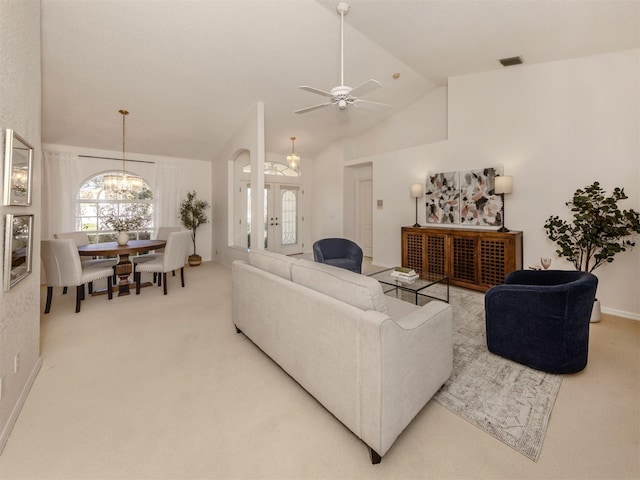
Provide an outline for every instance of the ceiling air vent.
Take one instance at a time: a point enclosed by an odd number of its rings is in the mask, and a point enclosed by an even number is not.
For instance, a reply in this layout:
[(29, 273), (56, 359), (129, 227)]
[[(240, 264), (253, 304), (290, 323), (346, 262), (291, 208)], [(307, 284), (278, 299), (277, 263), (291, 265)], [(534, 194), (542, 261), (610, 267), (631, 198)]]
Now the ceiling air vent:
[(515, 57), (503, 58), (498, 61), (502, 64), (502, 65), (506, 67), (509, 66), (518, 65), (523, 63), (523, 61), (522, 57), (518, 56)]

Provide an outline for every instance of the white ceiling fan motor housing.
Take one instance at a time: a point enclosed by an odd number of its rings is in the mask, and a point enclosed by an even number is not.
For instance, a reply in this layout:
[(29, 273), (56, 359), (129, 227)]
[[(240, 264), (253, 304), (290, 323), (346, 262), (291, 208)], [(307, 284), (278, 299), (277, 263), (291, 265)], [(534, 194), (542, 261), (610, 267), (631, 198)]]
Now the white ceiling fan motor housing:
[(341, 2), (337, 4), (336, 9), (338, 13), (342, 15), (346, 15), (349, 11), (350, 8), (348, 3), (344, 2)]

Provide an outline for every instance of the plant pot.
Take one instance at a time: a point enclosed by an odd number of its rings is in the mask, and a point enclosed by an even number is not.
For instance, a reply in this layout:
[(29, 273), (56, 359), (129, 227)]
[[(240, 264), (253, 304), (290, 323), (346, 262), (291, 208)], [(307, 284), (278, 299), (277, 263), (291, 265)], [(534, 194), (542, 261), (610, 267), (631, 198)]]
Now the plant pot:
[(600, 321), (601, 319), (601, 307), (599, 299), (595, 299), (590, 319), (591, 324), (592, 323), (596, 323)]
[(191, 266), (197, 266), (201, 264), (202, 260), (201, 256), (196, 254), (192, 255), (189, 255), (188, 260), (188, 264)]
[(122, 246), (127, 244), (129, 240), (129, 237), (127, 232), (118, 232), (117, 235), (116, 240), (118, 244)]

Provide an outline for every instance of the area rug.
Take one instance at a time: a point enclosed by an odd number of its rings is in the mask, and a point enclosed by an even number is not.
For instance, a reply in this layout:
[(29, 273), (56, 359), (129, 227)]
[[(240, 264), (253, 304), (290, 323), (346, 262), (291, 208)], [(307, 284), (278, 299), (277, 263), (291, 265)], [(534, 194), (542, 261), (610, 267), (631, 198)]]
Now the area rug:
[(466, 289), (452, 287), (450, 300), (453, 310), (454, 367), (452, 376), (434, 397), (436, 401), (457, 415), (488, 433), (534, 461), (539, 458), (548, 423), (563, 377), (535, 370), (490, 353), (486, 345), (484, 309), (484, 294)]

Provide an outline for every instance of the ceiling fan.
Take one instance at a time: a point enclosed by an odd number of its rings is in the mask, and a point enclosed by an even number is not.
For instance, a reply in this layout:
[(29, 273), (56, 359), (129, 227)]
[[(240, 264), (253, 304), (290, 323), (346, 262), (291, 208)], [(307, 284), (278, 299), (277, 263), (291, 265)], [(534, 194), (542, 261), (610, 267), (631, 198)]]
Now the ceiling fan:
[(362, 107), (367, 109), (383, 111), (391, 108), (391, 105), (359, 99), (357, 95), (363, 95), (372, 91), (382, 86), (380, 82), (374, 79), (371, 79), (354, 88), (344, 85), (344, 17), (348, 12), (350, 7), (346, 2), (337, 3), (336, 9), (340, 16), (341, 20), (341, 26), (340, 30), (341, 38), (341, 72), (340, 85), (333, 88), (328, 92), (309, 86), (300, 86), (299, 89), (330, 98), (326, 102), (303, 108), (295, 111), (295, 113), (302, 114), (331, 105), (337, 105), (340, 110), (344, 110), (350, 105), (357, 107)]

